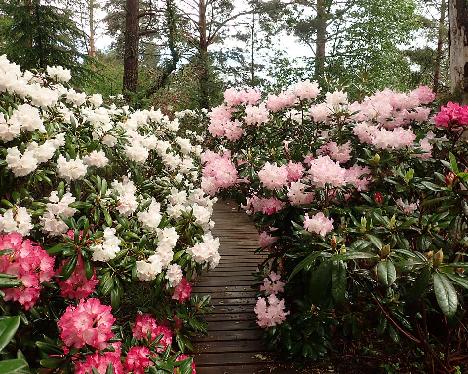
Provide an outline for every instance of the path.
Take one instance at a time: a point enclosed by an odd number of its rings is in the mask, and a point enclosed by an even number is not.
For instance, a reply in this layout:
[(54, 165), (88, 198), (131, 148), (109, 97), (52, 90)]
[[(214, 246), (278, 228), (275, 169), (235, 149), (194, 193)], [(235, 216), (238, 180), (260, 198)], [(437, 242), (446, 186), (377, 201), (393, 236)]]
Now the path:
[(221, 260), (218, 267), (201, 278), (197, 283), (193, 292), (203, 294), (210, 294), (214, 310), (206, 316), (208, 323), (208, 335), (200, 338), (195, 342), (197, 373), (202, 374), (235, 374), (270, 373), (271, 365), (271, 359), (265, 353), (265, 349), (261, 340), (262, 332), (256, 324), (253, 309), (256, 301), (253, 286), (255, 280), (252, 274), (262, 260), (263, 255), (253, 253), (258, 246), (258, 234), (250, 218), (243, 212), (238, 212), (236, 205), (232, 203), (218, 202), (215, 207), (213, 218), (216, 224), (212, 234), (220, 238), (220, 248)]

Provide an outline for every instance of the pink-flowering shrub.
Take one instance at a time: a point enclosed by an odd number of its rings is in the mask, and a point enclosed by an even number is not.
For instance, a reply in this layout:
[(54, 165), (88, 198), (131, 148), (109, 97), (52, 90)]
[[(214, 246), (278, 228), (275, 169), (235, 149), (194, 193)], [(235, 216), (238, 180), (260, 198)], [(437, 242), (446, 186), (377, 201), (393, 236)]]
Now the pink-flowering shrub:
[[(177, 362), (183, 361), (191, 357), (185, 354), (180, 354), (176, 359)], [(192, 371), (191, 374), (196, 374), (196, 366), (194, 361), (192, 361), (191, 367)], [(174, 374), (179, 374), (180, 372), (180, 370), (176, 368), (174, 371)]]
[(172, 344), (172, 331), (167, 327), (158, 323), (151, 315), (145, 314), (138, 314), (135, 320), (135, 323), (132, 330), (134, 338), (141, 340), (150, 339), (148, 340), (153, 341), (159, 337), (161, 338), (158, 342), (158, 352), (162, 352), (169, 346)]
[(263, 167), (258, 173), (258, 176), (263, 186), (270, 190), (279, 189), (287, 185), (289, 173), (288, 166), (278, 166), (274, 164), (267, 162)]
[(39, 298), (42, 287), (41, 283), (51, 280), (55, 273), (54, 268), (54, 259), (39, 245), (33, 242), (28, 239), (24, 239), (20, 233), (11, 233), (6, 235), (0, 235), (0, 250), (12, 251), (11, 252), (0, 255), (0, 273), (10, 274), (17, 277), (22, 282), (20, 287), (2, 289), (4, 296), (4, 300), (8, 301), (10, 300), (19, 302), (23, 306), (25, 310), (29, 310), (35, 305)]
[(124, 365), (125, 372), (131, 372), (135, 374), (144, 374), (146, 368), (153, 365), (153, 363), (150, 358), (151, 352), (147, 347), (143, 346), (135, 346), (131, 347), (127, 354)]
[(112, 346), (113, 351), (103, 352), (97, 352), (90, 355), (86, 355), (84, 361), (77, 361), (75, 364), (75, 374), (88, 374), (92, 373), (94, 368), (100, 374), (106, 374), (108, 368), (111, 364), (113, 368), (113, 374), (120, 374), (129, 373), (124, 368), (121, 361), (121, 343), (113, 343)]
[(192, 285), (188, 282), (186, 278), (182, 278), (182, 279), (177, 285), (174, 290), (174, 294), (173, 294), (172, 298), (180, 303), (184, 303), (185, 301), (189, 300), (191, 295), (192, 289)]
[(87, 345), (101, 350), (107, 347), (109, 341), (114, 335), (112, 331), (112, 327), (115, 319), (111, 312), (112, 307), (104, 305), (96, 298), (91, 298), (87, 300), (81, 300), (77, 306), (69, 306), (61, 317), (57, 323), (60, 330), (60, 337), (66, 346), (72, 348), (81, 348)]
[(237, 183), (238, 179), (237, 169), (230, 159), (230, 153), (225, 153), (221, 155), (210, 151), (205, 151), (202, 157), (202, 162), (204, 163), (203, 174), (201, 185), (204, 191), (209, 194), (212, 195), (216, 194), (220, 189), (224, 189), (232, 186)]
[[(64, 280), (59, 280), (58, 284), (60, 288), (61, 295), (66, 298), (74, 299), (78, 300), (87, 298), (89, 295), (95, 291), (96, 287), (99, 282), (96, 275), (95, 270), (89, 280), (87, 277), (84, 266), (84, 262), (81, 256), (79, 256), (77, 262), (76, 266), (72, 274), (68, 279)], [(63, 266), (67, 263), (64, 259), (62, 266), (58, 270), (58, 274), (63, 270)]]
[(434, 119), (437, 126), (439, 127), (457, 131), (458, 130), (463, 130), (468, 124), (468, 105), (461, 105), (457, 103), (449, 102), (446, 106), (442, 106), (440, 112), (436, 115)]
[(333, 220), (326, 217), (323, 212), (319, 212), (310, 218), (308, 214), (305, 215), (304, 224), (304, 229), (312, 233), (320, 234), (324, 238), (329, 232), (333, 231)]
[(264, 292), (268, 295), (280, 293), (284, 292), (284, 287), (285, 283), (281, 281), (281, 277), (279, 275), (272, 271), (268, 276), (269, 277), (264, 278), (263, 283), (260, 287), (260, 291)]
[(280, 324), (285, 321), (286, 317), (289, 313), (285, 309), (285, 301), (278, 298), (275, 294), (272, 294), (266, 298), (261, 297), (257, 299), (256, 305), (254, 309), (257, 317), (257, 324), (261, 327), (272, 327)]

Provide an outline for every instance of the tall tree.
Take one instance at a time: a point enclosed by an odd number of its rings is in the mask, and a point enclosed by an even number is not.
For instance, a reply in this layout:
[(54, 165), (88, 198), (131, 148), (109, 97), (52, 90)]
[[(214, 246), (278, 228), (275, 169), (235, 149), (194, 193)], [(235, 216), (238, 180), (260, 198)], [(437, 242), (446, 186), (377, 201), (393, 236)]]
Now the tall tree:
[(138, 81), (138, 72), (139, 50), (139, 0), (126, 0), (125, 27), (124, 63), (123, 92), (127, 99), (129, 99), (131, 95), (137, 93)]
[(464, 0), (449, 0), (448, 4), (450, 31), (450, 71), (451, 89), (453, 93), (460, 95), (461, 99), (464, 103), (468, 103), (468, 3)]
[(444, 50), (443, 52), (444, 42), (445, 37), (444, 34), (446, 29), (445, 25), (446, 21), (446, 15), (447, 5), (446, 0), (442, 0), (440, 7), (440, 17), (438, 26), (437, 49), (434, 68), (433, 91), (438, 94), (440, 83), (440, 76), (441, 66)]

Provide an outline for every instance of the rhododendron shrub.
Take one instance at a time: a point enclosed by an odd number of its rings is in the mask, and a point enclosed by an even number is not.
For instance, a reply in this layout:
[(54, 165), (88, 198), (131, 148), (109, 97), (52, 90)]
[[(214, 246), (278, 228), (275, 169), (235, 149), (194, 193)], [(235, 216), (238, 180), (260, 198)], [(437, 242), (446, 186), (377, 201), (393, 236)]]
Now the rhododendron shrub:
[[(202, 189), (200, 136), (181, 124), (190, 123), (198, 116), (189, 111), (169, 116), (156, 109), (136, 110), (105, 100), (99, 94), (88, 95), (68, 87), (69, 71), (60, 67), (50, 67), (46, 73), (25, 71), (0, 55), (0, 272), (2, 276), (2, 309), (6, 314), (21, 315), (26, 324), (20, 326), (19, 335), (31, 340), (25, 352), (32, 368), (41, 368), (41, 359), (51, 358), (43, 364), (50, 368), (63, 367), (86, 374), (94, 367), (101, 373), (112, 363), (115, 373), (122, 373), (130, 367), (136, 372), (143, 372), (149, 358), (156, 368), (166, 360), (174, 368), (180, 367), (177, 357), (189, 346), (188, 335), (204, 328), (200, 315), (206, 308), (209, 299), (191, 296), (191, 279), (204, 269), (215, 267), (219, 261), (218, 242), (211, 234), (213, 205), (216, 200)], [(162, 335), (158, 343), (128, 350), (133, 337), (127, 323), (139, 311), (158, 316), (157, 336)], [(218, 183), (228, 177), (209, 175)], [(153, 353), (146, 358), (145, 347)], [(205, 248), (200, 254), (192, 248)], [(235, 166), (232, 178), (237, 180)], [(169, 355), (159, 356), (166, 349)]]
[[(344, 91), (321, 92), (314, 82), (301, 82), (277, 94), (261, 95), (254, 104), (245, 102), (245, 91), (230, 89), (223, 104), (208, 113), (209, 124), (216, 122), (217, 131), (207, 128), (212, 137), (209, 141), (212, 153), (227, 155), (225, 162), (236, 167), (238, 179), (220, 189), (222, 193), (234, 198), (254, 219), (260, 234), (259, 247), (269, 256), (259, 274), (261, 295), (255, 307), (259, 325), (266, 328), (267, 341), (272, 348), (284, 350), (288, 356), (322, 357), (339, 337), (352, 331), (370, 332), (375, 327), (386, 342), (399, 339), (426, 353), (428, 361), (446, 369), (450, 365), (434, 352), (447, 352), (438, 342), (448, 340), (455, 353), (458, 339), (449, 339), (463, 330), (459, 322), (465, 314), (467, 206), (466, 200), (468, 185), (467, 106), (450, 103), (439, 109), (433, 103), (435, 96), (428, 87), (420, 87), (406, 94), (386, 89), (353, 103)], [(235, 120), (243, 135), (234, 141), (223, 132), (223, 124)], [(438, 323), (445, 323), (446, 318), (452, 322), (443, 333), (433, 327)], [(275, 281), (278, 275), (284, 280), (280, 284)]]

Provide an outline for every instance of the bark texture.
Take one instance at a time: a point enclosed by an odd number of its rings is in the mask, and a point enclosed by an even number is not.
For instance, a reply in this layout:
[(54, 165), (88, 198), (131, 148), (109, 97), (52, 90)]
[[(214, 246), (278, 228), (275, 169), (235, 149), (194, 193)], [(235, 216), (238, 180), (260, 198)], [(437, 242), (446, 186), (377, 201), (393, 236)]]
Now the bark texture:
[(132, 93), (136, 93), (138, 85), (138, 61), (139, 53), (138, 54), (139, 47), (139, 0), (126, 0), (126, 11), (125, 34), (124, 57), (124, 69), (123, 88), (123, 92), (127, 99), (131, 96)]

